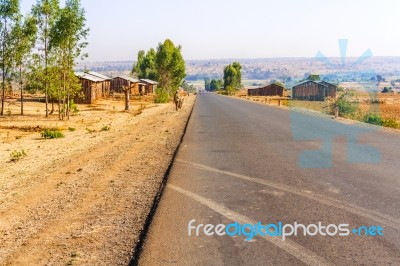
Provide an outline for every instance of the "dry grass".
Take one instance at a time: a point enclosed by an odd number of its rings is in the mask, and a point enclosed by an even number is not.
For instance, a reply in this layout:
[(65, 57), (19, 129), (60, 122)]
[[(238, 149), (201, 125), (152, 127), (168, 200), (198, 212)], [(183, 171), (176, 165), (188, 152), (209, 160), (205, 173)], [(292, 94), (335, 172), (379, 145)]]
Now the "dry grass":
[(289, 106), (292, 107), (294, 107), (308, 109), (324, 113), (327, 113), (329, 108), (328, 104), (327, 102), (313, 101), (308, 101), (294, 100), (290, 100), (289, 102)]
[(118, 125), (131, 116), (135, 116), (141, 114), (146, 109), (155, 106), (152, 96), (144, 96), (132, 97), (130, 104), (131, 110), (127, 112), (125, 110), (124, 98), (117, 97), (113, 99), (108, 99), (100, 100), (93, 104), (78, 104), (77, 107), (79, 111), (77, 115), (71, 116), (70, 120), (59, 121), (57, 110), (47, 118), (45, 118), (45, 104), (38, 101), (38, 98), (31, 96), (26, 96), (24, 104), (24, 116), (20, 116), (20, 103), (18, 98), (7, 99), (5, 105), (5, 116), (0, 117), (0, 143), (9, 143), (18, 138), (22, 138), (34, 132), (41, 132), (46, 129), (54, 128), (58, 128), (63, 131), (73, 128), (78, 131), (83, 131), (88, 127), (100, 130), (102, 125), (107, 124)]
[(371, 96), (366, 93), (359, 92), (355, 92), (355, 95), (351, 98), (355, 101), (359, 102), (358, 106), (361, 113), (365, 114), (371, 112), (378, 114), (385, 119), (392, 119), (400, 121), (400, 94), (384, 94), (380, 93), (375, 96), (371, 94)]
[[(357, 111), (348, 117), (355, 120), (363, 121), (364, 117), (369, 113), (373, 113), (378, 115), (385, 121), (391, 121), (400, 126), (400, 94), (394, 94), (390, 93), (386, 94), (381, 93), (375, 94), (371, 94), (354, 90), (348, 92), (346, 98), (357, 105)], [(253, 101), (271, 105), (279, 105), (279, 98), (281, 101), (281, 105), (291, 107), (308, 109), (328, 114), (330, 113), (329, 102), (327, 101), (322, 102), (318, 101), (285, 100), (283, 98), (275, 97), (253, 96), (241, 95), (235, 95), (249, 101)]]

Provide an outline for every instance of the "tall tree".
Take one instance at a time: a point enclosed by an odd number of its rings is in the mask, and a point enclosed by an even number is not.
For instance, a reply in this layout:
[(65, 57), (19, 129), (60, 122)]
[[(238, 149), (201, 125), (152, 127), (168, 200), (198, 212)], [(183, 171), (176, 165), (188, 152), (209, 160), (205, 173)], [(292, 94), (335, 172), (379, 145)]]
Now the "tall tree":
[(2, 49), (1, 57), (2, 79), (2, 97), (0, 115), (3, 115), (4, 109), (4, 105), (6, 85), (8, 81), (10, 72), (12, 68), (13, 58), (12, 37), (11, 33), (14, 26), (15, 28), (15, 23), (20, 15), (19, 4), (19, 0), (0, 0), (0, 10), (1, 30), (0, 34)]
[(143, 68), (144, 68), (145, 52), (144, 50), (140, 50), (138, 53), (137, 60), (136, 64), (134, 64), (132, 69), (131, 74), (134, 75), (136, 74), (141, 79), (144, 74)]
[(136, 74), (139, 78), (149, 79), (153, 80), (157, 79), (156, 58), (156, 51), (152, 48), (146, 53), (142, 50), (138, 52), (138, 57), (137, 62), (134, 66), (133, 69), (132, 74)]
[(229, 88), (230, 95), (234, 90), (240, 89), (241, 85), (241, 67), (240, 63), (236, 62), (234, 62), (224, 68), (224, 78), (223, 76), (224, 83), (224, 87), (228, 92), (227, 88)]
[(37, 4), (32, 7), (32, 12), (36, 19), (38, 24), (38, 36), (41, 43), (44, 47), (40, 48), (44, 51), (44, 69), (45, 73), (44, 78), (44, 85), (43, 87), (45, 95), (46, 109), (46, 117), (48, 117), (49, 113), (48, 109), (49, 91), (50, 86), (48, 77), (49, 53), (50, 32), (54, 25), (59, 13), (59, 0), (37, 0)]
[(19, 18), (12, 32), (13, 46), (15, 66), (15, 75), (17, 79), (20, 86), (21, 108), (21, 116), (24, 112), (24, 94), (23, 90), (24, 86), (23, 81), (26, 68), (28, 61), (28, 57), (31, 51), (35, 44), (36, 38), (36, 30), (37, 32), (36, 24), (36, 20), (32, 16), (28, 14), (23, 21)]
[(159, 44), (157, 49), (156, 58), (156, 65), (158, 77), (159, 87), (164, 91), (162, 92), (168, 93), (171, 97), (182, 83), (184, 78), (186, 75), (185, 63), (183, 57), (181, 53), (181, 46), (175, 46), (171, 40), (167, 39), (164, 42)]
[(237, 76), (235, 78), (235, 82), (234, 86), (236, 89), (240, 89), (241, 87), (241, 77), (242, 79), (241, 71), (242, 67), (240, 63), (238, 62), (233, 62), (232, 65), (235, 69), (237, 73)]
[(87, 55), (82, 51), (87, 45), (86, 39), (89, 31), (85, 24), (85, 13), (80, 0), (67, 0), (64, 8), (61, 9), (59, 18), (56, 21), (50, 33), (51, 38), (50, 43), (50, 48), (59, 50), (62, 74), (64, 98), (63, 99), (64, 113), (69, 120), (70, 114), (70, 108), (71, 98), (75, 96), (79, 89), (79, 83), (78, 79), (74, 77), (74, 70), (75, 60), (79, 57), (86, 57)]

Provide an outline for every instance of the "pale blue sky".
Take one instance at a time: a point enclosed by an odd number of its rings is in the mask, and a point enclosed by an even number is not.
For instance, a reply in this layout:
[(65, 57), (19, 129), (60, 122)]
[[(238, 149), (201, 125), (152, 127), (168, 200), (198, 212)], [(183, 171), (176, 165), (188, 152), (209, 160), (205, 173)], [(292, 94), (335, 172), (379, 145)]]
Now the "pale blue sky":
[[(339, 56), (337, 40), (341, 38), (349, 39), (348, 56), (359, 56), (369, 47), (375, 56), (400, 56), (400, 0), (304, 0), (300, 1), (288, 0), (241, 0), (222, 1), (218, 0), (141, 0), (82, 0), (83, 5), (87, 13), (87, 24), (91, 29), (88, 41), (89, 61), (106, 61), (135, 60), (139, 49), (148, 49), (166, 38), (172, 39), (175, 43), (183, 45), (183, 54), (186, 59), (256, 58), (279, 57), (314, 57), (319, 49), (328, 56)], [(35, 0), (22, 0), (22, 11), (27, 13)]]

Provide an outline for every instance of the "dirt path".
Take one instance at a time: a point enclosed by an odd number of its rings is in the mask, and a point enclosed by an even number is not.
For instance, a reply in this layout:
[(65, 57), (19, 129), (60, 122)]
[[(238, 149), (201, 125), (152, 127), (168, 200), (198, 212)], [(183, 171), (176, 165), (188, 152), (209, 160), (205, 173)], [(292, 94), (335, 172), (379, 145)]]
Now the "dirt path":
[[(110, 131), (90, 133), (78, 132), (72, 137), (61, 140), (41, 140), (33, 136), (27, 136), (18, 146), (30, 145), (28, 157), (14, 163), (0, 162), (0, 265), (126, 265), (131, 257), (133, 249), (156, 192), (178, 144), (195, 98), (191, 96), (185, 100), (184, 109), (177, 113), (171, 104), (158, 106), (144, 111), (141, 115), (132, 117), (113, 127)], [(17, 144), (2, 145), (3, 156)]]

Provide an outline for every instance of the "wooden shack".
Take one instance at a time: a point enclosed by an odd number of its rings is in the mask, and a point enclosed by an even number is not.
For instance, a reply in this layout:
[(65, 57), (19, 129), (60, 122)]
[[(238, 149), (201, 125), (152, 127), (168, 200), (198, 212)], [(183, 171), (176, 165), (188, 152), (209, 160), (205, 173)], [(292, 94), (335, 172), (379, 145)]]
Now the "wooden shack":
[(278, 96), (282, 97), (285, 89), (283, 86), (276, 84), (271, 84), (260, 88), (250, 89), (248, 89), (248, 93), (247, 91), (248, 96)]
[(130, 94), (135, 95), (143, 95), (145, 91), (145, 88), (146, 84), (135, 78), (127, 76), (116, 76), (112, 81), (112, 91), (118, 93), (124, 93), (123, 87), (129, 87), (130, 89)]
[(145, 85), (145, 89), (144, 94), (152, 94), (156, 93), (156, 90), (158, 82), (152, 80), (146, 79), (141, 79), (140, 81), (144, 83)]
[(111, 86), (111, 84), (112, 78), (102, 74), (92, 71), (91, 71), (86, 72), (86, 73), (99, 78), (103, 79), (102, 86), (102, 97), (106, 98), (106, 97), (110, 96)]
[(82, 93), (79, 95), (74, 98), (75, 103), (93, 103), (97, 100), (103, 98), (103, 85), (104, 79), (82, 72), (76, 72), (75, 74), (79, 79), (81, 83), (82, 87)]
[(307, 80), (297, 85), (292, 88), (292, 98), (300, 100), (319, 101), (324, 101), (326, 97), (336, 98), (337, 86), (333, 84), (323, 81), (317, 81)]

